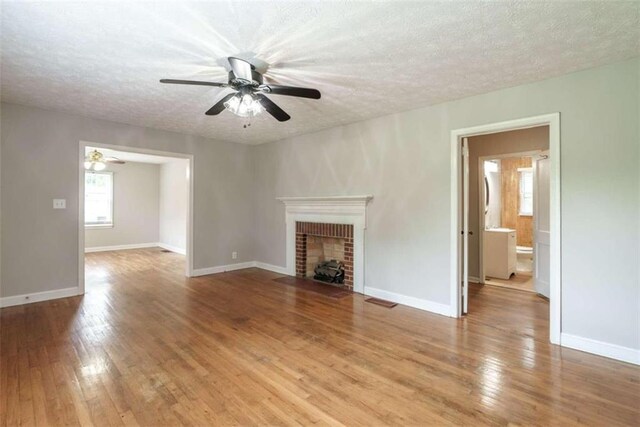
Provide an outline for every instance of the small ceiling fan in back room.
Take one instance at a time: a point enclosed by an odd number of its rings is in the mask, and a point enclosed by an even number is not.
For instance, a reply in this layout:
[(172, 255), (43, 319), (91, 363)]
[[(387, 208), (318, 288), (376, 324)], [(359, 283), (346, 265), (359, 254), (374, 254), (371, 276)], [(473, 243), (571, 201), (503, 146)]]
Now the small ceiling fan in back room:
[(211, 86), (231, 89), (235, 92), (227, 94), (207, 111), (205, 115), (217, 115), (226, 109), (238, 116), (246, 118), (253, 117), (265, 110), (280, 122), (288, 121), (291, 117), (275, 103), (265, 96), (265, 94), (282, 95), (313, 99), (321, 99), (321, 94), (317, 89), (285, 86), (264, 83), (263, 75), (257, 71), (253, 65), (246, 61), (235, 57), (229, 57), (228, 60), (230, 64), (229, 79), (227, 83), (169, 79), (161, 79), (160, 83)]
[(107, 163), (120, 164), (125, 164), (126, 162), (115, 157), (105, 157), (102, 153), (95, 149), (86, 154), (84, 165), (84, 169), (92, 171), (100, 171), (106, 169)]

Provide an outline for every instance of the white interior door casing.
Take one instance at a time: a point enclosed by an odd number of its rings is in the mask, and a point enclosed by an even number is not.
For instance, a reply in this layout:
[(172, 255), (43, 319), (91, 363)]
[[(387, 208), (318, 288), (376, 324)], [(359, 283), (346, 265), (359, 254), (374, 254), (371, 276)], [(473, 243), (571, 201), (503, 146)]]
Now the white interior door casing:
[(462, 248), (463, 253), (462, 278), (462, 314), (466, 314), (468, 311), (468, 305), (469, 269), (468, 267), (469, 263), (469, 193), (469, 157), (468, 138), (462, 138), (463, 178), (463, 198), (462, 203), (463, 207)]
[(534, 283), (536, 292), (550, 299), (550, 275), (551, 271), (550, 264), (551, 241), (550, 222), (550, 168), (551, 164), (548, 152), (544, 152), (533, 158), (534, 174), (533, 199), (534, 245)]

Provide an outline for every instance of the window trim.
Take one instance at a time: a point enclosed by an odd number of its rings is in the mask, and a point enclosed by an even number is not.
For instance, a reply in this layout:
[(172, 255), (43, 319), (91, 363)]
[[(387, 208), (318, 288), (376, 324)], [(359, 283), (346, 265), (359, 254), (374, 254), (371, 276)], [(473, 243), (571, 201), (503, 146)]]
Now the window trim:
[[(517, 168), (518, 174), (518, 215), (522, 217), (533, 217), (533, 180), (534, 179), (533, 174), (533, 170), (532, 166), (527, 168)], [(532, 199), (531, 207), (531, 211), (524, 212), (522, 209), (523, 194), (522, 189), (522, 180), (525, 172), (531, 175), (532, 182), (531, 201)]]
[[(114, 228), (114, 189), (115, 185), (114, 180), (114, 173), (111, 171), (93, 171), (85, 170), (85, 184), (84, 188), (85, 206), (86, 206), (86, 175), (88, 174), (107, 175), (111, 176), (111, 202), (110, 206), (111, 220), (110, 222), (87, 222), (85, 217), (84, 225), (85, 229), (101, 229)], [(85, 209), (85, 216), (86, 214), (86, 208)]]
[(85, 223), (85, 228), (88, 229), (101, 229), (114, 228), (114, 226), (113, 221), (110, 223)]

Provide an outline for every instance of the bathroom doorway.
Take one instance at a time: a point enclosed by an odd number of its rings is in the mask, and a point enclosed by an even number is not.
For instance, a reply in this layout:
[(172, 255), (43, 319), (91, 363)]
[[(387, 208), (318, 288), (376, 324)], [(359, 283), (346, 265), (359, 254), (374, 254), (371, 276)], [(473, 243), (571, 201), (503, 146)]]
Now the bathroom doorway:
[[(531, 152), (532, 168), (539, 167), (542, 173), (533, 172), (533, 186), (543, 181), (535, 181), (541, 177), (546, 181), (538, 197), (532, 195), (533, 209), (545, 210), (544, 215), (538, 215), (533, 226), (533, 276), (536, 289), (540, 286), (543, 295), (548, 295), (550, 330), (549, 338), (551, 343), (559, 344), (560, 333), (561, 301), (560, 249), (561, 241), (560, 217), (560, 113), (544, 115), (451, 130), (451, 190), (452, 194), (451, 203), (452, 226), (451, 231), (451, 313), (455, 318), (470, 312), (469, 300), (485, 285), (480, 284), (480, 259), (480, 239), (483, 231), (480, 227), (480, 201), (479, 157), (496, 157)], [(526, 145), (537, 132), (538, 137), (533, 139), (540, 145)], [(525, 295), (525, 292), (505, 291)], [(517, 241), (512, 253), (517, 251)]]
[[(537, 192), (534, 167), (537, 163), (540, 156), (548, 155), (547, 151), (539, 150), (478, 157), (478, 192), (479, 246), (478, 283), (530, 292), (535, 292), (549, 298), (546, 286), (536, 290), (534, 279), (534, 227), (538, 214), (534, 208), (534, 198)], [(535, 141), (534, 145), (545, 145)]]

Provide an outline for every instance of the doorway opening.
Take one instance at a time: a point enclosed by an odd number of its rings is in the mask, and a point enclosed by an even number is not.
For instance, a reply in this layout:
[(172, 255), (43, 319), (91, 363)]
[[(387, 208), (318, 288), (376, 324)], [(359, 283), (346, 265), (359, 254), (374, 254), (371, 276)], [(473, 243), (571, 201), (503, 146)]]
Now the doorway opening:
[[(499, 279), (517, 287), (514, 278), (527, 283), (525, 271), (529, 260), (532, 280), (528, 285), (549, 299), (550, 327), (550, 341), (559, 345), (561, 312), (560, 289), (560, 152), (559, 113), (451, 131), (452, 133), (452, 218), (451, 239), (452, 243), (451, 300), (452, 315), (458, 317), (468, 312), (469, 282), (486, 283)], [(542, 144), (526, 145), (527, 140), (537, 133), (546, 135)], [(500, 174), (508, 166), (508, 179), (503, 181)], [(527, 225), (530, 229), (531, 243), (526, 239)], [(518, 251), (522, 273), (518, 276)], [(519, 227), (521, 231), (521, 245), (517, 244)], [(488, 176), (485, 182), (485, 165)], [(505, 212), (501, 212), (504, 201)]]
[(110, 277), (119, 272), (110, 267), (126, 260), (127, 269), (139, 271), (164, 270), (178, 273), (183, 267), (185, 277), (190, 277), (193, 269), (192, 254), (193, 159), (191, 155), (94, 143), (81, 141), (79, 153), (79, 265), (80, 290), (83, 294), (88, 288), (95, 289), (110, 283)]
[[(548, 211), (548, 203), (542, 206), (536, 202), (542, 195), (548, 199), (549, 189), (548, 175), (540, 175), (545, 169), (537, 166), (548, 160), (548, 126), (498, 133), (469, 138), (470, 163), (477, 159), (477, 188), (470, 178), (469, 214), (474, 220), (476, 215), (478, 221), (470, 220), (469, 229), (473, 230), (477, 221), (477, 244), (470, 239), (469, 250), (472, 258), (477, 257), (477, 275), (474, 270), (475, 262), (471, 262), (469, 280), (477, 283), (536, 293), (548, 299), (549, 295), (548, 281), (541, 275), (535, 275), (536, 255), (543, 255), (544, 265), (548, 264), (548, 251), (540, 250), (540, 254), (534, 250), (534, 241), (540, 240), (540, 227), (546, 226), (548, 215), (538, 211), (541, 206)], [(476, 154), (494, 150), (501, 140), (512, 141), (513, 148), (531, 148), (531, 151), (480, 156)], [(477, 201), (477, 211), (473, 209), (473, 203)]]

